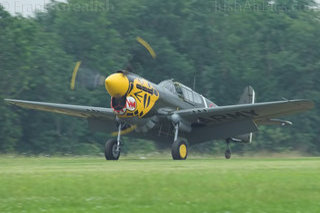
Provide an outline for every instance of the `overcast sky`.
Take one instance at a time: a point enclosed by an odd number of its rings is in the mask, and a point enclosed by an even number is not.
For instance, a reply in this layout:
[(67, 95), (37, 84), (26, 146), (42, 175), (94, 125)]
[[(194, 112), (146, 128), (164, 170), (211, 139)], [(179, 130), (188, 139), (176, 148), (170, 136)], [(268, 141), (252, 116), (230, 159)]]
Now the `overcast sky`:
[[(44, 10), (46, 4), (51, 2), (49, 1), (51, 0), (0, 0), (0, 4), (1, 4), (6, 8), (7, 12), (8, 10), (11, 14), (20, 13), (24, 16), (32, 16), (36, 10)], [(63, 2), (67, 2), (67, 0), (55, 0), (58, 1)], [(320, 0), (314, 0), (317, 2), (320, 4)]]

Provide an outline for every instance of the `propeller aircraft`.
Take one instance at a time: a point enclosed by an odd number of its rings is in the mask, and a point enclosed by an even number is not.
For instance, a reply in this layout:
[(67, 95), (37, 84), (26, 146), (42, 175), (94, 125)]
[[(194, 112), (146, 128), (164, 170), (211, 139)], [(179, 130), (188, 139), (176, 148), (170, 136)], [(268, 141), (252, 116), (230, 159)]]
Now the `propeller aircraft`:
[(251, 143), (252, 139), (252, 133), (258, 130), (257, 126), (274, 124), (283, 125), (292, 125), (290, 121), (281, 120), (276, 118), (283, 116), (312, 109), (314, 105), (312, 101), (306, 100), (290, 100), (271, 102), (255, 103), (255, 92), (251, 86), (246, 88), (237, 105), (219, 106), (181, 83), (170, 80), (163, 81), (158, 84), (153, 83), (133, 73), (125, 71), (119, 71), (105, 78), (105, 87), (111, 98), (111, 108), (72, 105), (5, 99), (9, 103), (22, 107), (80, 117), (88, 119), (90, 129), (98, 131), (117, 131), (117, 137), (109, 139), (105, 145), (105, 156), (107, 160), (118, 160), (121, 152), (121, 135), (129, 132), (132, 137), (145, 138), (161, 143), (172, 143), (172, 159), (177, 160), (186, 160), (189, 146), (216, 139), (226, 139), (227, 148), (225, 154), (226, 159), (231, 158), (230, 142)]
[[(173, 160), (186, 160), (189, 146), (217, 139), (225, 139), (227, 147), (225, 153), (227, 159), (231, 158), (230, 143), (252, 143), (252, 133), (257, 131), (259, 125), (292, 125), (290, 121), (278, 119), (280, 117), (312, 109), (315, 104), (309, 100), (288, 100), (269, 102), (255, 103), (255, 92), (251, 86), (246, 87), (237, 105), (219, 106), (205, 97), (186, 86), (173, 80), (165, 80), (157, 84), (153, 83), (134, 73), (126, 70), (120, 70), (104, 79), (105, 88), (111, 97), (111, 108), (39, 102), (9, 99), (5, 99), (8, 103), (21, 107), (63, 114), (87, 119), (90, 130), (114, 132), (115, 137), (108, 140), (105, 145), (105, 159), (110, 160), (118, 160), (121, 152), (121, 136), (127, 134), (132, 137), (149, 139), (161, 144), (171, 144), (171, 152)], [(139, 40), (143, 45), (155, 56), (154, 52), (146, 42)], [(74, 81), (70, 86), (74, 88)], [(77, 67), (81, 66), (77, 62)]]

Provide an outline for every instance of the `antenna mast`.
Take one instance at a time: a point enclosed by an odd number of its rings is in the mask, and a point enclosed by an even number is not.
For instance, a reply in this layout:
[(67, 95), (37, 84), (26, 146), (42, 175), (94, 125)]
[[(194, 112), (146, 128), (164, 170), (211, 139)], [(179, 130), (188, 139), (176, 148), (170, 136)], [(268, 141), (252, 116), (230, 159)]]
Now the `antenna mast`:
[(194, 92), (196, 88), (196, 78), (197, 70), (195, 70), (194, 74), (193, 87)]

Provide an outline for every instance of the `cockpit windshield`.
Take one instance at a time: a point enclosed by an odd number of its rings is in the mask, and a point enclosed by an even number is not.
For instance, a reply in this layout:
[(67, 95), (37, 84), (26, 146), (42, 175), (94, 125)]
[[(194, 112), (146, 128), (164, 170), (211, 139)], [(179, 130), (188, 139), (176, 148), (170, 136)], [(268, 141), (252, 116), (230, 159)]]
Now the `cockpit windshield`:
[(171, 92), (175, 94), (177, 94), (177, 91), (175, 89), (173, 80), (166, 80), (161, 82), (160, 81), (159, 86), (160, 86), (167, 89)]
[(201, 96), (188, 87), (178, 82), (174, 82), (173, 80), (165, 80), (167, 81), (163, 81), (158, 85), (167, 89), (173, 93), (177, 95), (181, 98), (188, 102), (198, 104), (203, 104), (203, 100)]

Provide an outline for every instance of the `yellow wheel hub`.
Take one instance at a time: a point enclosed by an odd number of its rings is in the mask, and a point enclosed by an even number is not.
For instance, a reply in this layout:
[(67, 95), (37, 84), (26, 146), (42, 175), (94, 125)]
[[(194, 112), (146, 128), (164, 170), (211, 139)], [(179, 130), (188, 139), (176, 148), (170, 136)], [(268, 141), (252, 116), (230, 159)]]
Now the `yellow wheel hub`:
[(185, 144), (181, 144), (179, 148), (180, 157), (183, 159), (187, 156), (187, 148)]

